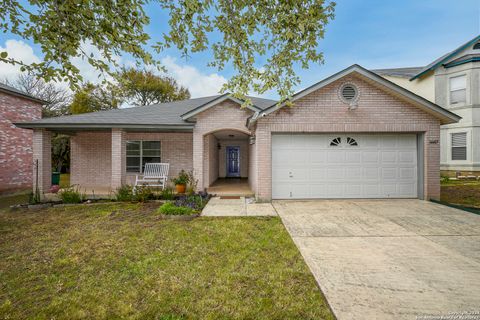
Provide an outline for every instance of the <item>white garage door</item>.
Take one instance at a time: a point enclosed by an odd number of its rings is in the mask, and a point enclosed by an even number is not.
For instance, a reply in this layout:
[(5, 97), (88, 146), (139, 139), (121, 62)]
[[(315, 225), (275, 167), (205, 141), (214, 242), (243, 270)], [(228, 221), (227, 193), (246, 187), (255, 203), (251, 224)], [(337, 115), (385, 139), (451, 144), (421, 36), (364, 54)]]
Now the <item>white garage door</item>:
[(272, 198), (277, 199), (342, 198), (414, 198), (418, 197), (417, 188), (417, 146), (415, 134), (350, 134), (272, 134)]

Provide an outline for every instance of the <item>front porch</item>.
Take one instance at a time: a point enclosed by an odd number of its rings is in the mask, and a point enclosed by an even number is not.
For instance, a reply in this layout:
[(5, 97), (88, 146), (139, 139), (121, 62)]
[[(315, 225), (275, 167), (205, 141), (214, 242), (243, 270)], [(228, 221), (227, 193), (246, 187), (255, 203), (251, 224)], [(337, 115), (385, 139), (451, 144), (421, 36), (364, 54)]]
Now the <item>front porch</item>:
[(249, 197), (253, 197), (254, 193), (251, 189), (247, 178), (220, 178), (215, 181), (211, 186), (207, 188), (208, 193), (219, 196)]

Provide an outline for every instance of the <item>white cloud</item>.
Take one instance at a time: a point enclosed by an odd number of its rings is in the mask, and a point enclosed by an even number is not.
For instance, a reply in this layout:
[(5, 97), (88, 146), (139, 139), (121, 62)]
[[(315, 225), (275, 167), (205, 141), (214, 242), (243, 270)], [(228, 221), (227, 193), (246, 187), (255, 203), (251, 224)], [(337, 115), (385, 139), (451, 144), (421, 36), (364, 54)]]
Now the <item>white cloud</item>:
[[(217, 73), (204, 73), (192, 65), (178, 63), (176, 58), (168, 56), (160, 60), (164, 67), (166, 67), (168, 74), (175, 78), (179, 84), (188, 88), (193, 98), (211, 95), (219, 94), (222, 85), (226, 83), (227, 79)], [(10, 39), (5, 42), (5, 46), (0, 46), (0, 51), (7, 51), (9, 56), (22, 61), (27, 64), (41, 61), (40, 57), (35, 54), (32, 47), (28, 44), (22, 41)], [(74, 57), (71, 62), (79, 69), (84, 81), (89, 81), (94, 83), (98, 83), (103, 79), (98, 77), (100, 73), (85, 60), (80, 57)], [(20, 73), (20, 66), (3, 63), (0, 63), (0, 79), (13, 78)], [(98, 48), (88, 43), (83, 43), (82, 48), (88, 55), (93, 54), (95, 58), (100, 58), (101, 54)], [(118, 56), (112, 57), (119, 65), (134, 66), (133, 62), (127, 59), (123, 60)]]
[(166, 67), (168, 74), (175, 78), (179, 84), (188, 88), (193, 98), (218, 94), (223, 84), (228, 81), (222, 76), (216, 73), (205, 74), (201, 72), (196, 68), (190, 65), (181, 65), (177, 63), (175, 58), (168, 56), (161, 60), (162, 65)]
[[(8, 53), (8, 57), (21, 61), (25, 64), (36, 63), (40, 62), (40, 58), (35, 54), (32, 47), (24, 42), (11, 39), (5, 42), (5, 46), (0, 46), (0, 52), (6, 51)], [(0, 63), (0, 77), (3, 79), (11, 79), (17, 76), (20, 72), (20, 66), (6, 63)]]

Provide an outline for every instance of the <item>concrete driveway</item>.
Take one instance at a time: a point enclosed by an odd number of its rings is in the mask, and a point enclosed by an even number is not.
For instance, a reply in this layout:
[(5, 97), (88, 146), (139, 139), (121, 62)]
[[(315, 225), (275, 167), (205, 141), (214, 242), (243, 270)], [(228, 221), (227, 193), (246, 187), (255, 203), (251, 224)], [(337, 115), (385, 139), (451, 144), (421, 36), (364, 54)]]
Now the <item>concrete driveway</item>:
[(315, 201), (275, 201), (274, 206), (314, 275), (338, 319), (414, 319), (419, 315), (435, 315), (466, 311), (480, 311), (480, 216), (429, 202), (418, 200), (319, 200)]

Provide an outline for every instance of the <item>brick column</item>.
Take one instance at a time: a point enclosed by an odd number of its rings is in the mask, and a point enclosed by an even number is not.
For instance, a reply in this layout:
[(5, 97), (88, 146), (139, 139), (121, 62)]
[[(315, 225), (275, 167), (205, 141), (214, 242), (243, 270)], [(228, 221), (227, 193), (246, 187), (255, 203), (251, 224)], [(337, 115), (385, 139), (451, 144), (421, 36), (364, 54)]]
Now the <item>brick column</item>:
[[(36, 184), (38, 175), (38, 189), (41, 194), (48, 192), (51, 186), (52, 163), (51, 154), (51, 146), (52, 148), (51, 140), (52, 136), (51, 132), (47, 131), (43, 129), (36, 129), (33, 133), (33, 192), (35, 192), (37, 187)], [(38, 173), (36, 169), (37, 165), (38, 160)]]
[(204, 189), (204, 171), (203, 173), (204, 165), (204, 140), (202, 132), (196, 132), (194, 127), (193, 136), (193, 169), (194, 175), (198, 182), (197, 188), (199, 192)]
[(113, 128), (111, 132), (111, 144), (112, 142), (111, 151), (111, 186), (112, 190), (114, 190), (125, 184), (126, 168), (126, 148), (125, 131), (122, 129)]

